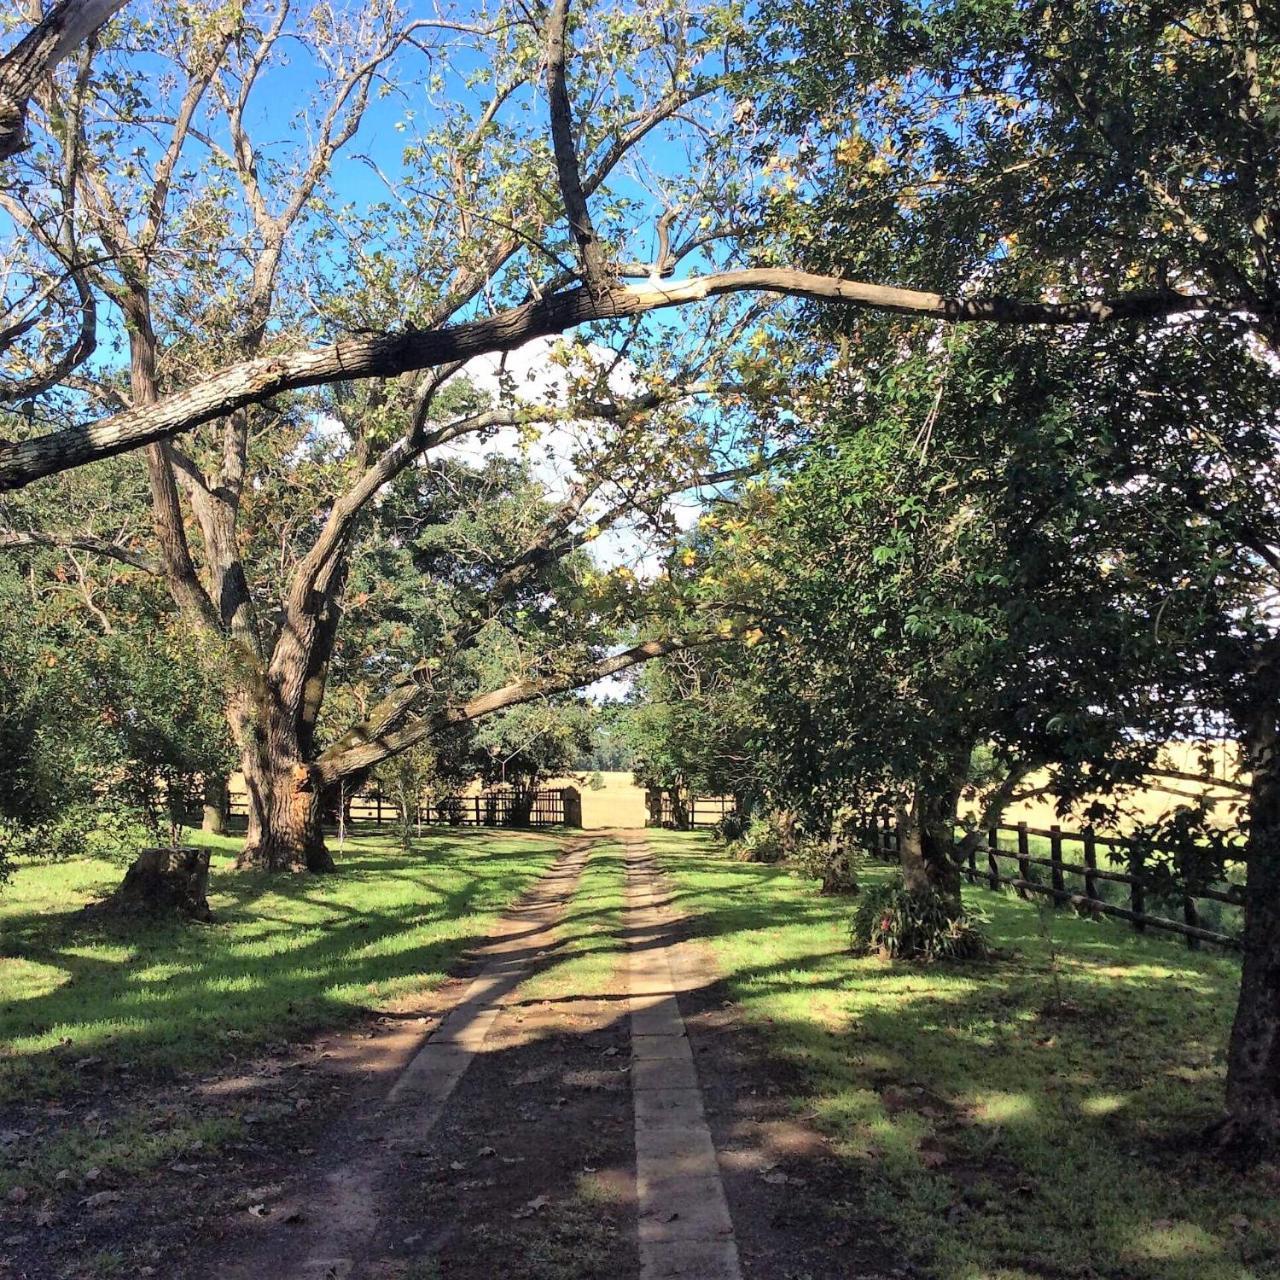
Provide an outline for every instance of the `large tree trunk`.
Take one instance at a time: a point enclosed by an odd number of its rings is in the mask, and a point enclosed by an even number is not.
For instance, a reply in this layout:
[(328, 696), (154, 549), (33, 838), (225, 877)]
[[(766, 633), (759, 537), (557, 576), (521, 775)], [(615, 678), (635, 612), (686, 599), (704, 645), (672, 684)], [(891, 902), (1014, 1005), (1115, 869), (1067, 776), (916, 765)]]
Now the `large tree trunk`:
[(960, 872), (954, 857), (954, 830), (958, 790), (950, 787), (939, 791), (920, 783), (910, 803), (901, 807), (897, 816), (900, 863), (905, 886), (914, 894), (934, 890), (953, 902), (958, 912), (960, 908)]
[(1280, 762), (1277, 758), (1276, 716), (1268, 714), (1251, 736), (1249, 751), (1252, 773), (1244, 938), (1244, 954), (1240, 995), (1229, 1044), (1226, 1094), (1227, 1118), (1221, 1134), (1228, 1143), (1273, 1150), (1280, 1148)]
[(268, 758), (265, 753), (249, 749), (244, 754), (244, 773), (248, 802), (248, 830), (245, 845), (237, 860), (237, 867), (253, 867), (276, 871), (286, 870), (333, 871), (334, 864), (325, 844), (322, 825), (322, 795), (310, 767), (297, 759)]

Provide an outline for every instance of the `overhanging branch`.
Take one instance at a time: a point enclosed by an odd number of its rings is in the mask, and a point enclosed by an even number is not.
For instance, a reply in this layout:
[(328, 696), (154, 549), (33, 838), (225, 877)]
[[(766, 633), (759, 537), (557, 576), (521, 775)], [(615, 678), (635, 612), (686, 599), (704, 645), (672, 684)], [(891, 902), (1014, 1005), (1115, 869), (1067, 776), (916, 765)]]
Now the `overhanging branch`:
[(26, 146), (25, 125), (27, 106), (43, 79), (57, 63), (97, 31), (127, 0), (61, 0), (0, 62), (0, 159), (16, 154)]
[(332, 749), (320, 757), (314, 775), (322, 785), (331, 785), (343, 777), (360, 772), (406, 750), (428, 737), (453, 726), (484, 718), (506, 708), (586, 686), (631, 668), (675, 652), (723, 640), (721, 634), (705, 633), (688, 636), (646, 641), (574, 671), (540, 681), (521, 680), (474, 697), (465, 703), (447, 707), (411, 722), (398, 730), (354, 745)]
[(421, 332), (383, 333), (350, 337), (324, 347), (302, 349), (241, 362), (158, 401), (106, 419), (0, 447), (0, 492), (21, 487), (36, 479), (170, 437), (283, 392), (354, 379), (386, 377), (521, 346), (533, 338), (561, 333), (587, 322), (630, 317), (728, 294), (765, 292), (853, 307), (959, 322), (984, 321), (1006, 324), (1058, 326), (1158, 319), (1191, 312), (1231, 313), (1245, 306), (1238, 298), (1146, 291), (1075, 302), (1028, 301), (1001, 297), (961, 298), (779, 268), (756, 268), (715, 273), (683, 280), (612, 288), (599, 295), (582, 286), (483, 318)]
[(162, 571), (158, 561), (143, 554), (90, 534), (46, 533), (31, 531), (0, 531), (0, 551), (13, 551), (31, 549), (79, 550), (106, 557), (151, 575), (160, 575)]

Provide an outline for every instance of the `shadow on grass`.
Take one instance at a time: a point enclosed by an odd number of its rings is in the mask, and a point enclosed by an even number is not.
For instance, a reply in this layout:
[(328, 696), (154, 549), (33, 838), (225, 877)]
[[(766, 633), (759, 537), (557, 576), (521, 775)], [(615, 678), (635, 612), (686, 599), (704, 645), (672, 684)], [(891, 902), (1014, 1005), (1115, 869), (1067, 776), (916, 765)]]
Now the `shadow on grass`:
[[(1043, 916), (1025, 902), (980, 888), (967, 892), (1001, 953), (991, 964), (924, 967), (854, 957), (847, 950), (848, 899), (823, 898), (782, 869), (734, 862), (709, 854), (703, 842), (658, 835), (650, 840), (672, 883), (671, 905), (688, 916), (687, 930), (710, 946), (724, 978), (690, 1000), (711, 1031), (733, 1017), (712, 1097), (747, 1125), (773, 1090), (783, 1102), (776, 1123), (800, 1111), (827, 1134), (844, 1165), (845, 1183), (838, 1188), (789, 1155), (779, 1159), (789, 1176), (828, 1187), (835, 1205), (813, 1207), (832, 1221), (862, 1219), (849, 1238), (885, 1228), (912, 1259), (943, 1280), (1075, 1276), (1239, 1280), (1280, 1274), (1280, 1223), (1274, 1169), (1241, 1174), (1205, 1157), (1193, 1140), (1220, 1112), (1224, 1049), (1239, 976), (1234, 958), (1197, 952), (1062, 913)], [(734, 1081), (734, 1062), (745, 1055), (757, 1064)], [(641, 942), (662, 945), (659, 932)]]
[[(74, 909), (9, 910), (3, 915), (3, 955), (22, 961), (0, 997), (0, 1097), (48, 1095), (68, 1085), (67, 1062), (89, 1056), (154, 1072), (207, 1068), (236, 1050), (340, 1025), (374, 1006), (439, 983), (467, 949), (484, 939), (493, 916), (526, 890), (551, 861), (556, 841), (511, 844), (492, 837), (482, 858), (475, 841), (433, 836), (405, 855), (352, 848), (340, 874), (320, 879), (214, 869), (210, 894), (217, 920), (206, 926), (106, 921)], [(35, 978), (24, 989), (19, 969)]]

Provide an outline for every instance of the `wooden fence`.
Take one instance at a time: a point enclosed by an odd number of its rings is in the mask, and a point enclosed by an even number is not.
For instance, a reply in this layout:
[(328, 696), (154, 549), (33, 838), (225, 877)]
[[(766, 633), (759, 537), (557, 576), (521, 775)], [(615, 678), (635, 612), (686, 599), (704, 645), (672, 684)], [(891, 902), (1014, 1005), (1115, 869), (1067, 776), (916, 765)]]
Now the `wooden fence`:
[[(1070, 833), (1055, 825), (1043, 830), (1020, 823), (994, 825), (981, 833), (980, 843), (971, 842), (961, 868), (970, 883), (985, 882), (989, 888), (1013, 887), (1023, 899), (1034, 893), (1051, 897), (1055, 906), (1071, 905), (1083, 913), (1125, 919), (1138, 933), (1150, 929), (1180, 934), (1192, 950), (1204, 942), (1239, 950), (1239, 938), (1201, 926), (1199, 901), (1211, 901), (1238, 908), (1244, 904), (1241, 887), (1229, 884), (1222, 888), (1206, 886), (1180, 894), (1182, 921), (1147, 912), (1147, 895), (1169, 897), (1167, 892), (1157, 889), (1142, 869), (1149, 853), (1173, 851), (1168, 846), (1094, 834), (1091, 830)], [(897, 858), (898, 834), (887, 815), (867, 827), (867, 842), (873, 853)], [(1104, 900), (1099, 886), (1105, 882), (1128, 886), (1128, 907)], [(1098, 867), (1098, 848), (1107, 850), (1110, 863), (1129, 867), (1128, 872)], [(1032, 837), (1049, 841), (1048, 857), (1031, 853)], [(1064, 842), (1079, 843), (1079, 860), (1064, 857)], [(1048, 885), (1032, 877), (1034, 868), (1048, 868)], [(1068, 887), (1067, 876), (1081, 880), (1083, 893)], [(1014, 837), (1014, 849), (1001, 846), (1001, 835)], [(1017, 868), (1013, 875), (1005, 871), (1008, 863)]]
[[(420, 802), (411, 817), (412, 822), (428, 825), (498, 827), (515, 825), (519, 816), (515, 794), (509, 790), (496, 790), (490, 792), (449, 796), (433, 803)], [(517, 824), (533, 827), (559, 825), (582, 826), (581, 797), (574, 787), (539, 790), (534, 793), (527, 821)], [(347, 819), (353, 823), (370, 822), (380, 827), (385, 823), (401, 821), (401, 805), (379, 789), (358, 792), (346, 798)], [(243, 793), (231, 793), (227, 812), (234, 817), (247, 817), (247, 796)]]
[(728, 815), (736, 812), (736, 802), (733, 796), (688, 796), (685, 807), (686, 813), (683, 825), (671, 796), (666, 789), (651, 788), (646, 797), (646, 807), (649, 814), (649, 825), (668, 828), (703, 829), (714, 827)]

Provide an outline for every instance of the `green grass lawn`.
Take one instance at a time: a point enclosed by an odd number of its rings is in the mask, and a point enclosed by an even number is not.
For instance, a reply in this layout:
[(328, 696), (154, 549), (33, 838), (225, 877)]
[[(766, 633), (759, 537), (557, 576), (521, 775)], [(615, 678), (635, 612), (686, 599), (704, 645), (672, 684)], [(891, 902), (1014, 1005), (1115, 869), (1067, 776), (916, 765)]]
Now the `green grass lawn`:
[[(1241, 1280), (1280, 1276), (1280, 1179), (1271, 1167), (1242, 1176), (1197, 1153), (1193, 1137), (1215, 1118), (1221, 1097), (1226, 1041), (1238, 983), (1238, 961), (1210, 950), (1191, 954), (1178, 940), (1136, 936), (1122, 923), (1085, 921), (1065, 912), (1043, 914), (1014, 896), (966, 888), (968, 904), (989, 917), (988, 933), (1001, 952), (991, 964), (924, 967), (850, 956), (847, 937), (849, 902), (819, 897), (814, 886), (779, 869), (731, 862), (704, 837), (653, 831), (650, 842), (676, 883), (679, 906), (694, 914), (746, 1019), (760, 1026), (770, 1053), (795, 1065), (803, 1082), (793, 1104), (829, 1134), (842, 1156), (857, 1163), (871, 1212), (889, 1231), (897, 1248), (942, 1280), (1017, 1280), (1100, 1277), (1128, 1280)], [(873, 867), (867, 880), (889, 874)]]
[(627, 949), (622, 933), (625, 911), (625, 850), (619, 842), (598, 842), (593, 848), (559, 930), (560, 942), (552, 962), (522, 985), (522, 998), (530, 1000), (577, 996), (587, 997), (606, 993), (618, 973)]
[(485, 936), (495, 917), (551, 863), (559, 844), (552, 835), (428, 834), (405, 853), (390, 835), (349, 838), (337, 874), (325, 877), (273, 876), (232, 870), (237, 840), (208, 838), (215, 848), (209, 898), (216, 918), (212, 925), (127, 925), (83, 917), (79, 908), (117, 885), (123, 870), (110, 862), (88, 859), (21, 866), (0, 892), (0, 1103), (56, 1096), (75, 1080), (77, 1061), (100, 1058), (108, 1067), (163, 1078), (175, 1070), (209, 1068), (234, 1053), (343, 1024), (362, 1011), (387, 1007), (399, 997), (438, 985), (465, 946)]

